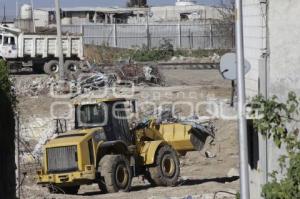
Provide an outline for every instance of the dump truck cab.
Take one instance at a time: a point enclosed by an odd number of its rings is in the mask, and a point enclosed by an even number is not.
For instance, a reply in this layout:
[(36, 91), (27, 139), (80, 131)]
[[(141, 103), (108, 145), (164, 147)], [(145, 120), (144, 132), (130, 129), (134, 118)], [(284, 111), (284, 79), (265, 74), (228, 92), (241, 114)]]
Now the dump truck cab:
[(9, 59), (16, 58), (18, 57), (17, 44), (17, 37), (15, 34), (5, 31), (1, 30), (3, 31), (0, 31), (0, 57), (4, 59)]

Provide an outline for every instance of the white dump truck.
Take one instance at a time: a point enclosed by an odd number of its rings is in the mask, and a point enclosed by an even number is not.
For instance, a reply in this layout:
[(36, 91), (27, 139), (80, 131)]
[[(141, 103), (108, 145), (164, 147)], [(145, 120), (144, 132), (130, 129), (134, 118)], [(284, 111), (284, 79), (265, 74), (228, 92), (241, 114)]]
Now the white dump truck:
[[(19, 70), (26, 67), (30, 67), (36, 72), (44, 72), (48, 74), (53, 75), (57, 74), (59, 70), (58, 57), (58, 51), (57, 38), (56, 34), (49, 34), (45, 33), (41, 34), (37, 33), (24, 33), (18, 29), (6, 27), (7, 26), (0, 25), (0, 59), (6, 60), (11, 70)], [(84, 64), (83, 47), (83, 41), (82, 36), (74, 35), (63, 35), (62, 40), (62, 48), (64, 56), (64, 70), (68, 73), (77, 73)]]

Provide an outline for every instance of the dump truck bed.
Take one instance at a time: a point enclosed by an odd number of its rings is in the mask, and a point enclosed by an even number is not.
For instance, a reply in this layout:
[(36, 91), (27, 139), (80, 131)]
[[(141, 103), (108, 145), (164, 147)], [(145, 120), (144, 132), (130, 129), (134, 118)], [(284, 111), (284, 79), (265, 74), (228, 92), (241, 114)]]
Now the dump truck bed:
[[(33, 58), (38, 57), (46, 58), (47, 57), (58, 57), (57, 42), (57, 35), (35, 34), (20, 34), (18, 37), (18, 57), (20, 58), (25, 57), (29, 57), (28, 56)], [(83, 45), (82, 36), (68, 36), (66, 35), (62, 37), (63, 53), (67, 58), (74, 57), (78, 57), (79, 59), (83, 59)]]

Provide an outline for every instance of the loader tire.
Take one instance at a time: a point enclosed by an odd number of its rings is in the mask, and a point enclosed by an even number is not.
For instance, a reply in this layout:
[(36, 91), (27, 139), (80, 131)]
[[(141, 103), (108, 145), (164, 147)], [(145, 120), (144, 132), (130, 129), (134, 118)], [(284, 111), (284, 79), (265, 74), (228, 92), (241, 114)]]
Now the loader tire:
[(63, 194), (76, 195), (78, 192), (80, 187), (79, 185), (71, 186), (65, 186), (67, 187), (61, 186), (56, 186), (52, 185), (48, 187), (49, 192), (53, 194)]
[(45, 73), (50, 75), (52, 76), (56, 76), (54, 75), (58, 74), (59, 70), (59, 62), (56, 60), (52, 60), (48, 62), (44, 64), (44, 65), (43, 69)]
[(154, 187), (157, 186), (157, 185), (154, 180), (153, 180), (149, 171), (146, 171), (144, 174), (145, 179), (150, 183), (150, 185)]
[(132, 176), (132, 174), (129, 163), (125, 156), (121, 155), (105, 155), (100, 162), (101, 168), (100, 167), (101, 173), (101, 175), (104, 179), (105, 185), (107, 192), (112, 193), (122, 191), (126, 192), (130, 190), (131, 186)]
[[(98, 186), (101, 192), (102, 193), (104, 194), (108, 192), (105, 184), (105, 180), (103, 176), (100, 176), (99, 183), (98, 181)], [(101, 173), (102, 168), (103, 168), (103, 164), (104, 164), (106, 158), (102, 158), (98, 165), (98, 173)], [(104, 171), (104, 170), (102, 171), (103, 173)]]
[(157, 153), (156, 156), (155, 162), (155, 166), (149, 168), (149, 172), (151, 177), (151, 180), (149, 181), (151, 184), (152, 179), (156, 186), (175, 186), (178, 180), (178, 178), (180, 174), (180, 164), (179, 159), (175, 151), (170, 146), (166, 145), (162, 147), (161, 147)]

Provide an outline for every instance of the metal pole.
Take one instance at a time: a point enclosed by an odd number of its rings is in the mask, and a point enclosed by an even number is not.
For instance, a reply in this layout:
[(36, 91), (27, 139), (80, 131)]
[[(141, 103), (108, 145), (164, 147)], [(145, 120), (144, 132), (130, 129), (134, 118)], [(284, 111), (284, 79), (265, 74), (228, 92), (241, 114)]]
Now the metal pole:
[(56, 19), (57, 31), (57, 51), (59, 58), (59, 76), (61, 81), (65, 80), (64, 79), (64, 61), (62, 47), (62, 41), (61, 24), (60, 7), (60, 0), (55, 0)]
[(237, 78), (238, 100), (238, 123), (239, 137), (240, 159), (240, 191), (242, 199), (250, 199), (249, 186), (249, 181), (248, 160), (248, 151), (247, 130), (245, 114), (245, 81), (244, 74), (245, 76), (244, 67), (244, 55), (243, 32), (243, 25), (242, 0), (235, 0), (236, 16), (236, 40), (237, 62)]
[(115, 48), (118, 47), (117, 36), (117, 25), (115, 22), (113, 25), (113, 32), (114, 46)]
[(34, 4), (33, 0), (31, 0), (32, 12), (32, 19), (33, 27), (33, 31), (36, 32), (35, 22), (34, 15)]
[(150, 46), (150, 39), (149, 24), (149, 9), (146, 14), (147, 15), (146, 18), (146, 32), (147, 46), (148, 51), (151, 47)]
[(178, 48), (179, 50), (182, 46), (182, 32), (181, 28), (182, 30), (181, 26), (181, 22), (179, 18), (178, 23), (178, 28), (177, 26), (178, 30), (178, 46), (177, 44)]
[(19, 17), (19, 1), (17, 0), (16, 3), (16, 19), (20, 18)]
[(211, 22), (210, 25), (210, 49), (213, 49), (213, 28)]
[(16, 148), (16, 155), (17, 169), (16, 173), (17, 181), (17, 197), (20, 198), (21, 198), (21, 177), (20, 156), (20, 123), (19, 114), (17, 111), (16, 115), (15, 119), (16, 119)]

